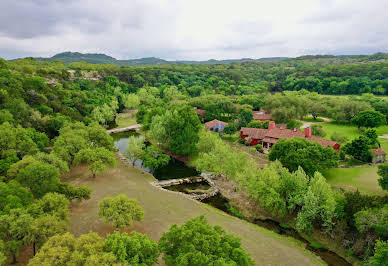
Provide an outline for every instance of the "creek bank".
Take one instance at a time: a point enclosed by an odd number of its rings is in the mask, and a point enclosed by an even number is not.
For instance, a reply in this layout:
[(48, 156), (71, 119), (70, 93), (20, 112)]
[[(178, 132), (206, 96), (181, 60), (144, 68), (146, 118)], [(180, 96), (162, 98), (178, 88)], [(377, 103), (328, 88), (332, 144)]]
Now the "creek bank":
[[(168, 164), (153, 171), (148, 168), (143, 166), (141, 158), (135, 162), (135, 166), (147, 172), (152, 174), (156, 179), (161, 180), (174, 179), (190, 177), (195, 176), (199, 176), (200, 173), (194, 168), (188, 166), (183, 162), (171, 156)], [(143, 138), (145, 137), (134, 130), (128, 130), (128, 128), (123, 128), (127, 130), (125, 131), (110, 134), (114, 140), (114, 144), (120, 154), (121, 158), (126, 160), (132, 164), (132, 160), (125, 157), (124, 155), (128, 146), (128, 141), (131, 136), (138, 138)], [(150, 145), (149, 141), (145, 141), (145, 146)]]
[(330, 265), (345, 265), (360, 264), (359, 260), (353, 256), (349, 256), (336, 239), (328, 235), (317, 230), (312, 231), (311, 239), (319, 239), (319, 246), (323, 246), (326, 248), (313, 248), (318, 244), (310, 239), (310, 236), (300, 234), (300, 233), (292, 227), (296, 226), (292, 222), (295, 218), (290, 216), (282, 218), (277, 217), (259, 207), (256, 201), (249, 196), (245, 191), (237, 189), (238, 185), (234, 182), (229, 180), (223, 175), (212, 175), (211, 178), (221, 193), (214, 197), (206, 199), (203, 202), (208, 204), (225, 212), (280, 234), (283, 234), (294, 238), (306, 244), (306, 248), (312, 251), (323, 259)]
[(245, 217), (239, 213), (239, 210), (230, 205), (229, 200), (219, 193), (213, 197), (206, 198), (202, 202), (210, 205), (227, 213), (231, 215), (265, 228), (278, 234), (287, 236), (296, 239), (305, 244), (306, 248), (318, 256), (323, 260), (329, 265), (342, 266), (348, 266), (353, 265), (347, 261), (336, 253), (329, 250), (325, 248), (315, 247), (313, 243), (311, 243), (303, 237), (294, 229), (286, 225), (270, 219), (254, 219)]
[[(153, 182), (150, 184), (163, 190), (172, 192), (184, 195), (186, 197), (197, 200), (202, 201), (208, 198), (216, 196), (219, 192), (219, 190), (211, 179), (210, 176), (211, 174), (203, 172), (200, 176), (191, 177), (187, 178), (173, 179)], [(208, 185), (208, 189), (193, 189), (188, 190), (190, 191), (185, 191), (184, 187), (189, 185), (196, 184), (206, 187), (206, 183)], [(179, 186), (178, 190), (167, 189), (174, 186)]]

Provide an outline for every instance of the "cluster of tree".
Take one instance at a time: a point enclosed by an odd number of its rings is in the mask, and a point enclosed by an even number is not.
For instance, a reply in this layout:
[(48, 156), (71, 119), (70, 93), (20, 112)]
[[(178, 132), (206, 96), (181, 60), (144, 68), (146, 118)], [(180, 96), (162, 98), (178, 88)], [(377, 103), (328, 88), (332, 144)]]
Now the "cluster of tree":
[[(339, 58), (341, 57), (327, 59), (303, 57), (301, 58), (272, 62), (248, 62), (210, 65), (186, 64), (162, 66), (141, 66), (137, 67), (89, 64), (85, 63), (74, 63), (70, 65), (71, 69), (76, 70), (76, 75), (83, 72), (96, 73), (103, 73), (103, 75), (117, 75), (121, 81), (128, 83), (129, 89), (136, 89), (147, 85), (156, 87), (169, 86), (177, 86), (180, 91), (193, 97), (206, 93), (207, 94), (218, 93), (226, 95), (242, 95), (265, 91), (299, 90), (303, 89), (326, 94), (351, 94), (372, 93), (386, 96), (388, 87), (386, 66), (387, 62), (374, 62), (370, 58), (362, 64), (352, 63), (362, 59)], [(31, 60), (18, 60), (17, 64), (26, 63), (37, 65), (38, 63)], [(59, 69), (64, 69), (63, 65), (56, 63)]]
[[(242, 248), (240, 239), (228, 234), (219, 226), (211, 227), (203, 216), (190, 220), (180, 227), (173, 225), (168, 232), (164, 233), (158, 243), (142, 233), (133, 232), (129, 235), (118, 230), (132, 226), (134, 220), (139, 221), (143, 219), (144, 212), (136, 199), (131, 199), (124, 195), (120, 195), (114, 198), (104, 198), (99, 204), (99, 215), (116, 228), (116, 232), (107, 235), (106, 240), (93, 232), (76, 238), (69, 233), (61, 232), (51, 234), (51, 238), (40, 239), (40, 249), (36, 256), (30, 260), (29, 265), (115, 265), (155, 265), (161, 252), (166, 265), (208, 265), (212, 264), (229, 265), (253, 265), (251, 258)], [(204, 244), (192, 246), (198, 241)]]
[(368, 129), (363, 132), (363, 135), (345, 144), (342, 149), (345, 153), (351, 156), (355, 159), (365, 162), (370, 162), (372, 159), (372, 155), (370, 151), (368, 150), (379, 147), (378, 146), (378, 136), (375, 129)]
[(49, 143), (49, 139), (44, 133), (38, 132), (32, 128), (25, 128), (5, 122), (0, 127), (0, 149), (2, 157), (1, 165), (0, 200), (0, 237), (2, 249), (1, 253), (7, 256), (12, 254), (14, 263), (20, 247), (25, 244), (32, 244), (35, 255), (36, 248), (40, 248), (51, 236), (67, 232), (69, 200), (90, 198), (91, 189), (85, 186), (75, 187), (59, 179), (60, 175), (69, 171), (69, 166), (84, 162), (89, 163), (89, 168), (93, 174), (103, 170), (106, 165), (114, 165), (115, 161), (113, 152), (114, 148), (112, 138), (107, 134), (105, 129), (95, 124), (86, 126), (82, 123), (76, 123), (68, 124), (61, 128), (58, 136), (53, 141), (53, 147), (49, 152), (45, 149)]
[(321, 144), (301, 138), (293, 138), (289, 139), (282, 139), (270, 150), (269, 157), (271, 161), (279, 160), (282, 164), (285, 167), (291, 171), (295, 171), (301, 166), (308, 175), (313, 176), (315, 172), (320, 172), (324, 169), (335, 167), (338, 165), (339, 153), (331, 147), (324, 148)]
[[(35, 255), (36, 248), (40, 248), (50, 237), (67, 231), (68, 214), (69, 212), (68, 206), (69, 202), (64, 195), (53, 193), (49, 193), (45, 195), (40, 199), (35, 200), (31, 203), (32, 195), (29, 195), (29, 192), (19, 187), (16, 195), (11, 195), (5, 198), (9, 202), (11, 197), (20, 199), (18, 200), (23, 204), (7, 205), (3, 211), (8, 213), (0, 216), (0, 236), (4, 244), (4, 255), (12, 255), (15, 264), (20, 248), (23, 244), (32, 244)], [(12, 187), (18, 186), (17, 183), (12, 183)]]
[[(363, 195), (358, 192), (348, 192), (344, 194), (333, 191), (331, 187), (320, 173), (313, 170), (319, 167), (326, 168), (336, 163), (338, 156), (337, 152), (332, 149), (317, 148), (308, 141), (296, 139), (291, 142), (286, 141), (280, 146), (290, 146), (289, 158), (300, 158), (300, 163), (295, 163), (285, 155), (281, 158), (291, 163), (292, 171), (282, 166), (280, 162), (276, 161), (261, 169), (254, 167), (256, 163), (244, 153), (235, 148), (226, 145), (216, 136), (207, 132), (200, 135), (200, 140), (197, 146), (198, 154), (191, 163), (200, 170), (213, 172), (217, 174), (225, 174), (227, 178), (235, 182), (254, 199), (260, 207), (269, 212), (275, 217), (282, 219), (295, 220), (295, 228), (300, 231), (308, 232), (314, 228), (319, 230), (344, 244), (344, 246), (355, 251), (355, 254), (361, 258), (368, 258), (372, 261), (382, 256), (384, 248), (377, 245), (378, 241), (387, 241), (386, 228), (388, 197), (371, 196)], [(381, 176), (380, 183), (384, 189), (386, 182), (386, 165), (382, 165), (378, 171)], [(292, 150), (294, 141), (296, 145), (301, 145), (302, 152), (300, 156)], [(308, 174), (297, 164), (301, 164), (312, 173)], [(372, 257), (375, 244), (377, 252)], [(313, 161), (321, 156), (321, 160)], [(314, 152), (308, 153), (309, 148)], [(284, 153), (289, 153), (287, 148)]]

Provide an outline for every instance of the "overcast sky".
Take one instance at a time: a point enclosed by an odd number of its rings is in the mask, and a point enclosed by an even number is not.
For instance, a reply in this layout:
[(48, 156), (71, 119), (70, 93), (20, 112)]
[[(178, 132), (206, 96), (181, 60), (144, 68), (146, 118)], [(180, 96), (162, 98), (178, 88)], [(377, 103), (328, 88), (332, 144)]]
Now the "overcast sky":
[(61, 0), (0, 0), (0, 57), (8, 59), (30, 56), (39, 56), (48, 57), (60, 52), (67, 51), (90, 53), (104, 53), (119, 59), (127, 59), (153, 56), (171, 60), (187, 59), (194, 60), (237, 58), (256, 58), (278, 56), (295, 56), (307, 54), (371, 54), (379, 51), (388, 52), (388, 0), (224, 0)]

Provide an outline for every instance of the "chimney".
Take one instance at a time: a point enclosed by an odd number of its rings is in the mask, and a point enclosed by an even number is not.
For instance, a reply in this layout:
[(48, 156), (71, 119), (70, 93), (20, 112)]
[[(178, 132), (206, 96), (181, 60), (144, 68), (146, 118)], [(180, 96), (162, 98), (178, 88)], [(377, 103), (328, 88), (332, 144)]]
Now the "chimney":
[(275, 122), (274, 121), (270, 121), (268, 125), (268, 130), (270, 130), (274, 128), (275, 128)]
[(310, 127), (306, 127), (304, 131), (305, 133), (305, 137), (307, 138), (312, 136), (312, 131)]

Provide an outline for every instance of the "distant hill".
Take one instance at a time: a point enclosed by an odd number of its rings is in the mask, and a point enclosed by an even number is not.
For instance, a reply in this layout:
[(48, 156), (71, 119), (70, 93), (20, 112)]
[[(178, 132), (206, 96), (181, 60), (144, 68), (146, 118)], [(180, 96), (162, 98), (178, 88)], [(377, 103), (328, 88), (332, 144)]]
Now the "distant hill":
[(71, 52), (63, 52), (48, 58), (37, 57), (36, 60), (41, 61), (46, 61), (50, 62), (55, 61), (61, 61), (67, 64), (78, 62), (85, 62), (93, 64), (111, 64), (120, 66), (125, 65), (132, 66), (155, 65), (189, 64), (205, 64), (209, 65), (214, 64), (224, 64), (250, 62), (269, 62), (290, 61), (294, 60), (311, 62), (324, 61), (331, 61), (331, 62), (340, 60), (344, 63), (372, 61), (388, 61), (388, 53), (378, 53), (371, 55), (306, 55), (294, 58), (286, 57), (273, 57), (254, 59), (249, 58), (217, 60), (213, 59), (202, 61), (185, 60), (171, 61), (166, 60), (154, 57), (141, 58), (137, 59), (119, 60), (110, 56), (103, 54)]
[(40, 57), (34, 58), (40, 61), (61, 61), (67, 64), (78, 62), (85, 62), (93, 64), (102, 64), (125, 65), (133, 66), (148, 65), (160, 65), (183, 64), (226, 64), (233, 63), (252, 62), (250, 61), (259, 62), (274, 62), (284, 60), (288, 57), (275, 57), (255, 59), (248, 58), (238, 59), (234, 59), (218, 60), (212, 59), (204, 61), (196, 61), (186, 60), (170, 61), (154, 57), (150, 57), (137, 59), (119, 60), (107, 55), (103, 54), (97, 54), (87, 53), (85, 54), (77, 52), (64, 52), (54, 55), (53, 57), (45, 58)]

